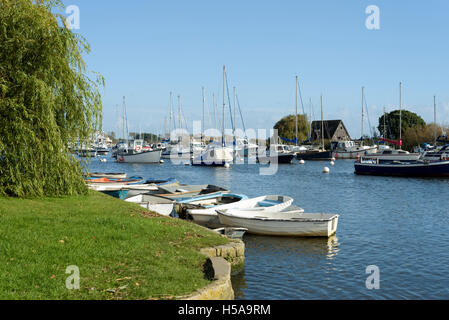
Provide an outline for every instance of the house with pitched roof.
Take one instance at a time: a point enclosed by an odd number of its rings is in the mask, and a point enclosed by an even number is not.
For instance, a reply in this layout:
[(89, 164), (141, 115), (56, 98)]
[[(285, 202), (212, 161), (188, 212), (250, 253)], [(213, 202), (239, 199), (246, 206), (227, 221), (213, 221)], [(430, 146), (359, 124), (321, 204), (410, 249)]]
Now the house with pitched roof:
[[(324, 134), (324, 140), (337, 141), (345, 141), (352, 140), (342, 120), (323, 120)], [(311, 126), (312, 130), (311, 135), (312, 141), (320, 141), (322, 137), (322, 132), (321, 134), (322, 126), (322, 121), (313, 121)]]

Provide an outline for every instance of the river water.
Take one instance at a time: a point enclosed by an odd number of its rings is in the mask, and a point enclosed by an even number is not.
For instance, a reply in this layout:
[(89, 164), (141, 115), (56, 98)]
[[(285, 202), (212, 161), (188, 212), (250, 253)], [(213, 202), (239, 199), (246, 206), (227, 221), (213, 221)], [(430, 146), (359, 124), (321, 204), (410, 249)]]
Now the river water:
[[(107, 172), (126, 172), (128, 176), (139, 175), (147, 179), (152, 178), (162, 179), (172, 177), (185, 184), (213, 184), (228, 188), (234, 193), (241, 193), (251, 197), (269, 194), (280, 194), (293, 197), (296, 205), (304, 208), (306, 212), (327, 212), (340, 214), (337, 235), (330, 238), (286, 238), (245, 235), (243, 239), (246, 245), (244, 270), (232, 278), (236, 299), (449, 299), (449, 208), (447, 201), (449, 194), (449, 179), (428, 179), (358, 176), (354, 174), (353, 160), (337, 160), (333, 167), (327, 162), (307, 162), (303, 165), (298, 164), (280, 165), (275, 175), (261, 175), (259, 164), (238, 164), (228, 168), (196, 167), (172, 164), (168, 159), (164, 164), (148, 165), (115, 163), (110, 157), (104, 164), (97, 159), (92, 160), (89, 170)], [(322, 174), (323, 166), (330, 167), (330, 174)], [(375, 284), (374, 277), (379, 280), (378, 285), (373, 288), (365, 284)], [(373, 266), (378, 272), (367, 272), (368, 266)]]

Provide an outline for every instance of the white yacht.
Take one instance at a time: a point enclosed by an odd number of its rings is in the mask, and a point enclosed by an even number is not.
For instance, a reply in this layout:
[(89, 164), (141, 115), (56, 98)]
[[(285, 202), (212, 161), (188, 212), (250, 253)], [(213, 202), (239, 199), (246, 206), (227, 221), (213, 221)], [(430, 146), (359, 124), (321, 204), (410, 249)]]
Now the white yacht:
[(378, 147), (377, 145), (365, 146), (361, 144), (357, 143), (353, 141), (339, 141), (337, 142), (333, 142), (331, 148), (333, 152), (333, 156), (336, 158), (345, 159), (356, 159), (357, 157), (364, 156), (368, 154), (373, 154), (377, 152)]

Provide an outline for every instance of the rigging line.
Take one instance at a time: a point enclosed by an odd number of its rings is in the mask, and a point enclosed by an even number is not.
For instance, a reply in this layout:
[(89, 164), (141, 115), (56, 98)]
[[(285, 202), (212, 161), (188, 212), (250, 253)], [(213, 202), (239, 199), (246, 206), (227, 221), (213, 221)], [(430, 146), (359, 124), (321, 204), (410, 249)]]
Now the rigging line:
[(235, 132), (235, 128), (234, 123), (232, 116), (232, 111), (230, 98), (229, 91), (228, 81), (227, 77), (227, 73), (225, 74), (226, 84), (226, 88), (228, 101), (230, 114), (231, 126), (232, 127), (234, 132)]
[(298, 88), (300, 99), (302, 107), (303, 114), (304, 116), (304, 120), (307, 130), (307, 135), (310, 136), (309, 130), (306, 118), (306, 115), (303, 102), (301, 90), (301, 86), (299, 84)]
[(237, 104), (238, 106), (239, 112), (241, 119), (243, 128), (245, 135), (245, 139), (247, 139), (246, 130), (246, 126), (245, 126), (242, 114), (240, 105), (238, 97), (238, 95), (236, 95)]
[(188, 133), (188, 124), (185, 116), (184, 113), (183, 109), (181, 109), (181, 117), (184, 118), (185, 128)]
[[(365, 93), (364, 95), (364, 99), (366, 114), (367, 112), (368, 124), (369, 124), (371, 137), (375, 137), (374, 136), (372, 129), (369, 115), (369, 111), (368, 110), (366, 98)], [(362, 139), (364, 138), (362, 137), (361, 137)]]

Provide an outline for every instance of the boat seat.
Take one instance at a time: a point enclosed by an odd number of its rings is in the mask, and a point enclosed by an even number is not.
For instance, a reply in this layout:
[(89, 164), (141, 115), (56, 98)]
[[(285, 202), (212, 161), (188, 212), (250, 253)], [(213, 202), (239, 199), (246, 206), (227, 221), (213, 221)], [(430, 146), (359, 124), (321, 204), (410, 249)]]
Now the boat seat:
[(263, 207), (268, 207), (276, 205), (281, 203), (280, 201), (272, 200), (262, 200), (264, 201), (260, 201), (256, 204), (258, 204), (258, 206)]

